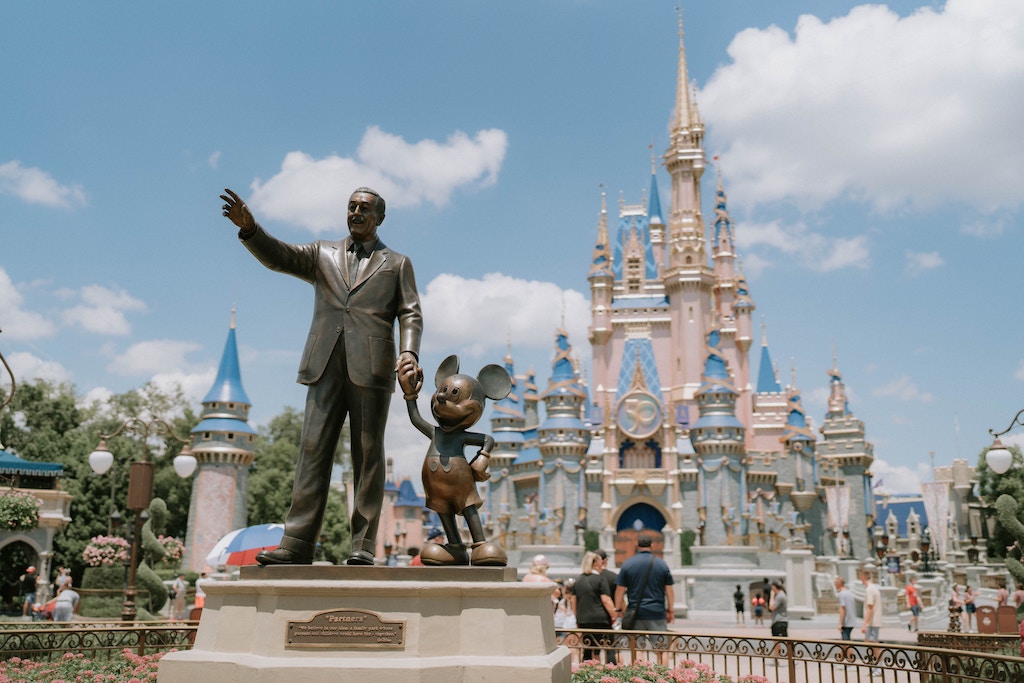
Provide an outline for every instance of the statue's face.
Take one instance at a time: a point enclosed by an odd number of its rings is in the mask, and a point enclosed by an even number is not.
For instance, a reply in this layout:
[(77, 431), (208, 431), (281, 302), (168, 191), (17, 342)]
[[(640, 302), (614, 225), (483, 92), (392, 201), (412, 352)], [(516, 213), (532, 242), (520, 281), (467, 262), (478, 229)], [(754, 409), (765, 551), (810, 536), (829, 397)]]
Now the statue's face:
[(355, 240), (361, 242), (365, 242), (376, 237), (376, 230), (383, 218), (378, 212), (377, 196), (363, 192), (357, 192), (351, 196), (348, 205), (347, 222), (351, 237)]
[(431, 405), (432, 413), (443, 431), (448, 432), (467, 428), (476, 423), (483, 411), (482, 389), (472, 377), (457, 374), (445, 378), (432, 397)]

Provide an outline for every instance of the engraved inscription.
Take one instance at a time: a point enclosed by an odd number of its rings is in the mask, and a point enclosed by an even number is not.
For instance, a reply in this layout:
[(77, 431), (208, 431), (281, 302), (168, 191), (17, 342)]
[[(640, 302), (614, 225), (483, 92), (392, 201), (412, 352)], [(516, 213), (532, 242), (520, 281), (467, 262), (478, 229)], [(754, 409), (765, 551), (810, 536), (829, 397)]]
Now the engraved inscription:
[(343, 609), (317, 613), (307, 621), (288, 621), (286, 648), (363, 648), (404, 649), (406, 621), (384, 621), (379, 614), (367, 610), (349, 609)]

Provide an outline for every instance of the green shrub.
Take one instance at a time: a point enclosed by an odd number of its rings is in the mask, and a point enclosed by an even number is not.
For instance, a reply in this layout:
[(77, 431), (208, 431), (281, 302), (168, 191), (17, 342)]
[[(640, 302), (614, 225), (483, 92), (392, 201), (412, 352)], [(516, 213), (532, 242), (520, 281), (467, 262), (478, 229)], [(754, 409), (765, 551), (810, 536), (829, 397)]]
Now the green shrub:
[(599, 548), (600, 540), (600, 536), (598, 531), (590, 529), (586, 529), (583, 533), (584, 547), (586, 552), (593, 551)]
[(691, 529), (684, 529), (680, 535), (681, 563), (684, 567), (692, 565), (693, 561), (692, 553), (690, 549), (696, 541), (696, 532)]

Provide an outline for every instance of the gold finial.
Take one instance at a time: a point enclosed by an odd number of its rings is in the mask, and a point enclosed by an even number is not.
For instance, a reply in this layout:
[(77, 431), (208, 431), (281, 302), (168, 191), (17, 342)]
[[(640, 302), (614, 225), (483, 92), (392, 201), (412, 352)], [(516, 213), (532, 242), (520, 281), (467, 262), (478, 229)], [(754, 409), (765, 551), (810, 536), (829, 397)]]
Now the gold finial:
[(235, 329), (236, 325), (235, 318), (236, 320), (236, 308), (233, 304), (231, 311), (230, 325), (230, 329)]

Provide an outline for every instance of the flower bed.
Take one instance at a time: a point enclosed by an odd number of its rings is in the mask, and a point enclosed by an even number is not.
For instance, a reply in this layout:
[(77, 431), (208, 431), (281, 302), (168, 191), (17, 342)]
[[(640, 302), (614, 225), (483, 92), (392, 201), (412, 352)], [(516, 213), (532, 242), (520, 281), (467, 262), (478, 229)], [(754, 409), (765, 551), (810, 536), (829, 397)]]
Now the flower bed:
[(140, 656), (126, 648), (121, 654), (108, 660), (98, 660), (88, 659), (81, 653), (67, 653), (59, 660), (53, 662), (28, 660), (15, 657), (6, 661), (0, 661), (0, 683), (143, 683), (157, 680), (158, 663), (164, 653)]
[(714, 672), (708, 665), (691, 661), (684, 661), (674, 668), (646, 661), (635, 662), (630, 664), (605, 664), (591, 659), (573, 667), (572, 683), (617, 683), (621, 682), (634, 683), (772, 683), (764, 676), (750, 675), (734, 678)]

